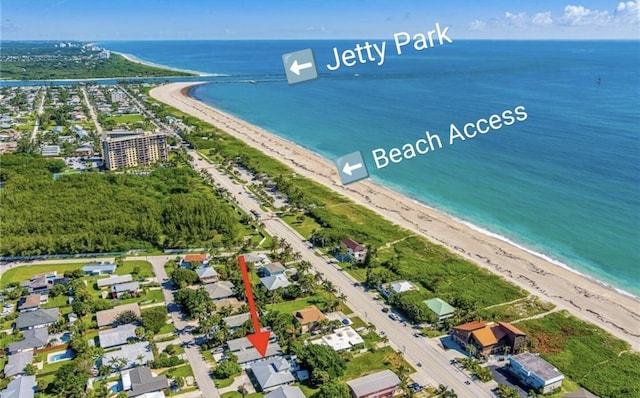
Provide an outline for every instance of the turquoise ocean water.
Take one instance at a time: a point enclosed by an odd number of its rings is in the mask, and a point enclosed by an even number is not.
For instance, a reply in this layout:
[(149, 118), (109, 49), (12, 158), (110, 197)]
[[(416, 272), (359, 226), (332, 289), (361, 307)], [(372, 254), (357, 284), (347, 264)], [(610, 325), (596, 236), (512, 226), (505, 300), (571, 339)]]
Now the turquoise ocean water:
[[(102, 45), (152, 62), (173, 67), (227, 75), (219, 78), (227, 84), (210, 84), (196, 88), (192, 93), (196, 98), (227, 111), (276, 134), (297, 143), (331, 160), (356, 150), (362, 150), (373, 180), (411, 197), (629, 293), (640, 297), (640, 42), (498, 41), (457, 41), (446, 46), (407, 52), (401, 56), (388, 55), (383, 67), (371, 64), (329, 72), (321, 67), (319, 80), (291, 86), (285, 82), (281, 54), (311, 47), (320, 66), (333, 61), (331, 48), (347, 49), (364, 40), (339, 41), (224, 41), (110, 42)], [(463, 125), (521, 105), (526, 108), (528, 120), (449, 146), (449, 124)], [(371, 153), (372, 149), (398, 147), (423, 137), (426, 130), (439, 135), (444, 148), (376, 171)]]

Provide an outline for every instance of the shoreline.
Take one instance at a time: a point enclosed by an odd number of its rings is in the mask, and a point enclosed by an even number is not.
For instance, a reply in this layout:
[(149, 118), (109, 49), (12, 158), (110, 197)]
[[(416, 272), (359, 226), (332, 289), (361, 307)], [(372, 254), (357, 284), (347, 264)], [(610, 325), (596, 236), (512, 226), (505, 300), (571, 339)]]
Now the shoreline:
[(566, 309), (574, 315), (599, 326), (613, 335), (629, 342), (635, 350), (640, 350), (640, 303), (637, 297), (582, 273), (545, 255), (526, 248), (506, 238), (444, 212), (369, 180), (344, 187), (340, 184), (333, 164), (312, 151), (190, 97), (189, 91), (204, 82), (189, 83), (175, 83), (155, 88), (150, 92), (151, 96), (176, 108), (206, 121), (268, 155), (281, 161), (298, 173), (338, 192), (355, 202), (376, 212), (388, 220), (410, 231), (415, 232), (484, 268), (504, 277), (509, 281), (544, 300), (556, 304), (558, 310)]
[(122, 56), (127, 61), (147, 66), (164, 69), (172, 71), (186, 73), (190, 73), (200, 77), (219, 76), (218, 74), (208, 73), (198, 71), (183, 69), (176, 68), (158, 64), (143, 60), (130, 54), (120, 52), (111, 50), (107, 50), (113, 53)]

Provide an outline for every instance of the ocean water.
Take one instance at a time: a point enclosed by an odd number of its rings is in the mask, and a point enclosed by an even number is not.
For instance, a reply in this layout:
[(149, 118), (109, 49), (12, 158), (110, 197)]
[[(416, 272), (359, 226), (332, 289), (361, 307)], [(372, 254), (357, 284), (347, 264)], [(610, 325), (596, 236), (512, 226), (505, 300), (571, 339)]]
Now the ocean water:
[[(462, 41), (421, 51), (408, 51), (400, 56), (388, 54), (382, 66), (370, 64), (330, 72), (321, 66), (319, 80), (291, 86), (285, 82), (281, 54), (312, 47), (318, 66), (333, 62), (333, 47), (343, 50), (365, 41), (347, 40), (343, 41), (233, 41), (109, 42), (102, 45), (158, 64), (225, 75), (219, 81), (231, 84), (210, 84), (194, 89), (193, 96), (297, 143), (331, 160), (356, 150), (362, 151), (373, 180), (425, 203), (639, 297), (640, 292), (640, 42), (570, 41)], [(449, 127), (452, 122), (458, 127), (524, 105), (528, 119), (449, 146)], [(376, 170), (371, 150), (396, 148), (424, 137), (426, 130), (441, 137), (443, 148)]]

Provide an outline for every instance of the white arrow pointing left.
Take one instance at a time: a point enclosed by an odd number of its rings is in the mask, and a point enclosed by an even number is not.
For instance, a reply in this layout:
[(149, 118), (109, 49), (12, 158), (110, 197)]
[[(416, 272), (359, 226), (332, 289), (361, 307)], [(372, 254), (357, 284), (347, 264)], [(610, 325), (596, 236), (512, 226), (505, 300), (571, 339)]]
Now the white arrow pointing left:
[(293, 64), (291, 65), (290, 70), (294, 73), (299, 76), (300, 75), (300, 71), (305, 69), (312, 68), (313, 66), (311, 62), (304, 63), (300, 64), (298, 64), (297, 60), (294, 60)]
[(363, 167), (362, 163), (357, 163), (353, 165), (351, 165), (347, 162), (344, 166), (342, 170), (344, 173), (350, 176), (352, 176), (352, 173), (353, 171)]

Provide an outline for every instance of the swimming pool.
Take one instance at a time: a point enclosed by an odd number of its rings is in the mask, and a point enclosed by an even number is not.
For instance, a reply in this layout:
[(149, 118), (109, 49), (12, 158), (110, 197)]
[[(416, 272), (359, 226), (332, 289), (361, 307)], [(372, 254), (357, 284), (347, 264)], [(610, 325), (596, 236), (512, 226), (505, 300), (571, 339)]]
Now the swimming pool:
[(74, 355), (73, 350), (66, 350), (64, 351), (63, 351), (52, 353), (47, 356), (47, 362), (49, 363), (53, 363), (71, 359), (75, 356)]
[(109, 392), (114, 394), (119, 392), (122, 391), (121, 384), (120, 382), (117, 382), (110, 387), (109, 388)]
[(71, 333), (67, 332), (66, 332), (62, 334), (59, 339), (61, 343), (63, 343), (65, 344), (69, 342), (71, 337)]

